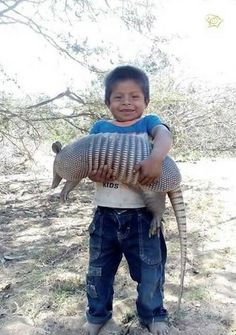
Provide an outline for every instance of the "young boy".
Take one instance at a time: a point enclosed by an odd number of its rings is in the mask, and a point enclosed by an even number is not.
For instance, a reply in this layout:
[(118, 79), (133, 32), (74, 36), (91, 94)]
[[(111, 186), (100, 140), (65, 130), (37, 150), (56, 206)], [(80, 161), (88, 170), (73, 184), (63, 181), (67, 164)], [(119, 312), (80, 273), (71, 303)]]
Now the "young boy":
[[(167, 313), (163, 306), (164, 269), (166, 260), (166, 245), (162, 234), (149, 237), (149, 231), (152, 215), (146, 208), (140, 193), (116, 181), (112, 170), (105, 166), (101, 166), (97, 171), (93, 171), (90, 177), (96, 184), (95, 200), (97, 207), (94, 217), (89, 229), (90, 235), (90, 255), (87, 279), (87, 296), (88, 300), (87, 317), (87, 331), (89, 335), (97, 335), (102, 327), (112, 316), (113, 284), (115, 276), (123, 254), (127, 260), (131, 278), (138, 283), (137, 287), (138, 295), (136, 303), (138, 315), (141, 323), (146, 326), (153, 335), (163, 335), (168, 334)], [(122, 66), (114, 69), (107, 77), (105, 81), (105, 102), (113, 117), (113, 120), (101, 120), (95, 123), (90, 133), (147, 133), (153, 140), (153, 149), (149, 157), (135, 166), (135, 172), (140, 171), (139, 183), (143, 185), (150, 184), (160, 177), (162, 162), (171, 147), (172, 137), (166, 126), (161, 124), (160, 119), (155, 115), (142, 116), (149, 102), (149, 83), (148, 78), (144, 72), (132, 66)]]

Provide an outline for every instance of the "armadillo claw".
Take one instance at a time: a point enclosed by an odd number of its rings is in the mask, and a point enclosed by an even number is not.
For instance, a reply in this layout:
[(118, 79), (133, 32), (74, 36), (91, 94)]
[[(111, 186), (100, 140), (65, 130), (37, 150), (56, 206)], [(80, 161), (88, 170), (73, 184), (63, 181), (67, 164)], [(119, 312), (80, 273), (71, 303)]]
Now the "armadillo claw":
[(160, 234), (160, 225), (159, 220), (157, 220), (154, 218), (151, 223), (150, 225), (149, 234), (149, 238), (150, 238), (155, 235), (157, 235), (159, 238)]
[(67, 192), (63, 192), (63, 190), (62, 190), (60, 195), (60, 199), (62, 202), (66, 202), (67, 201), (67, 197), (68, 193)]

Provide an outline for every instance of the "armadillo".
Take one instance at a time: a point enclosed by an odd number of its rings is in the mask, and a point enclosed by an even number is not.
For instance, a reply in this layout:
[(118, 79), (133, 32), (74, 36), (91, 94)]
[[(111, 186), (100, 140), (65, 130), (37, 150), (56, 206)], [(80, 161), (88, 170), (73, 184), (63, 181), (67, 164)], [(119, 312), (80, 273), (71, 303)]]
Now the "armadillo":
[(147, 186), (138, 184), (139, 172), (135, 173), (133, 171), (136, 164), (147, 158), (152, 149), (152, 145), (148, 139), (147, 135), (139, 134), (100, 133), (86, 136), (66, 146), (62, 150), (62, 145), (58, 142), (53, 143), (52, 148), (56, 155), (53, 168), (53, 177), (52, 188), (57, 187), (62, 178), (67, 180), (61, 192), (61, 199), (65, 201), (69, 193), (82, 179), (87, 177), (93, 171), (105, 165), (112, 169), (117, 180), (141, 191), (146, 206), (153, 214), (153, 219), (150, 230), (150, 239), (153, 234), (158, 234), (161, 226), (161, 222), (165, 207), (166, 194), (167, 193), (173, 207), (178, 227), (180, 241), (181, 263), (180, 288), (177, 310), (179, 310), (182, 297), (186, 263), (187, 245), (186, 219), (184, 203), (180, 185), (181, 179), (181, 175), (175, 162), (168, 156), (164, 160), (162, 166), (162, 171), (160, 179), (152, 184)]

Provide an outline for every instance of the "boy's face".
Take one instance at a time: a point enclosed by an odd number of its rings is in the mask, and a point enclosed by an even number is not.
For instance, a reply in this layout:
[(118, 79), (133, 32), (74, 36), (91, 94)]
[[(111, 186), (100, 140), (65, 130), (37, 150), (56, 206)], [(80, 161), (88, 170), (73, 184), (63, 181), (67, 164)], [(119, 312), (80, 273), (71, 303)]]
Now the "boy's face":
[(124, 122), (125, 121), (131, 121), (137, 119), (141, 117), (147, 105), (145, 101), (144, 94), (140, 86), (133, 80), (125, 80), (117, 83), (114, 87), (111, 94), (110, 99), (110, 103), (108, 106), (114, 118), (118, 121)]

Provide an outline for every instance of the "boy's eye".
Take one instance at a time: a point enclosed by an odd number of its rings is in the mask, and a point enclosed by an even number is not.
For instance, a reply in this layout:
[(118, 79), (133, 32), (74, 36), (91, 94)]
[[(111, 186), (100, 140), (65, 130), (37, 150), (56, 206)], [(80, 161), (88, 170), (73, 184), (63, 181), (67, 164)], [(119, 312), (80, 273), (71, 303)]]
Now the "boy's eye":
[(132, 98), (135, 99), (139, 99), (141, 97), (137, 95), (133, 95)]
[(121, 99), (121, 96), (114, 96), (114, 99), (118, 100)]

